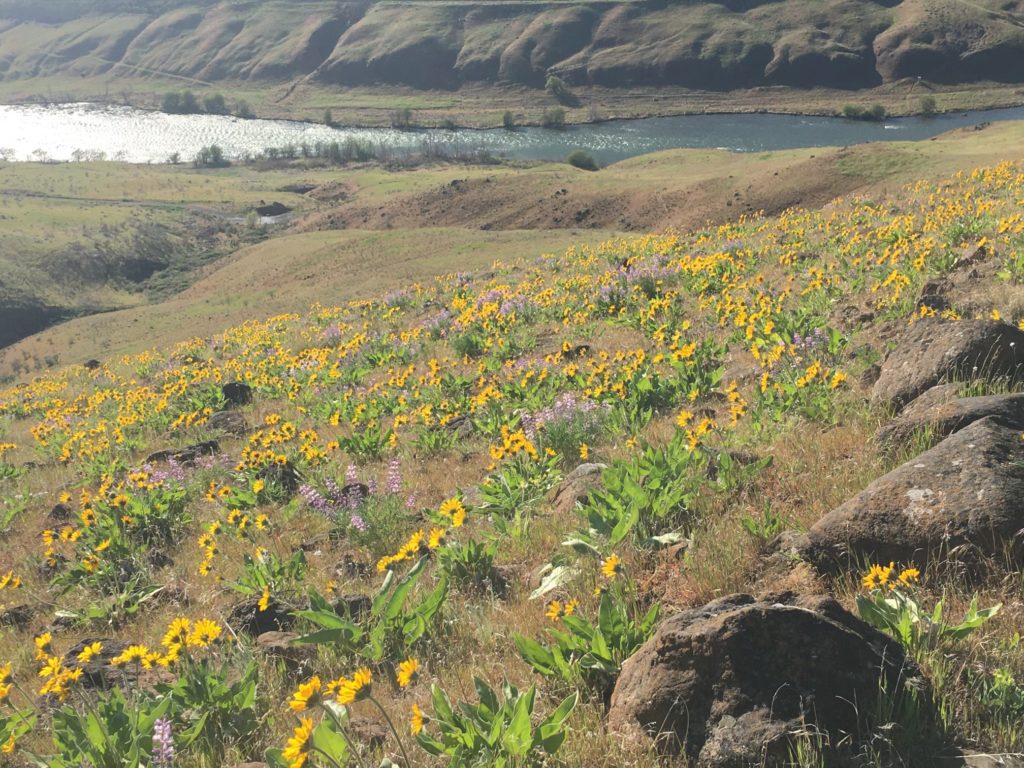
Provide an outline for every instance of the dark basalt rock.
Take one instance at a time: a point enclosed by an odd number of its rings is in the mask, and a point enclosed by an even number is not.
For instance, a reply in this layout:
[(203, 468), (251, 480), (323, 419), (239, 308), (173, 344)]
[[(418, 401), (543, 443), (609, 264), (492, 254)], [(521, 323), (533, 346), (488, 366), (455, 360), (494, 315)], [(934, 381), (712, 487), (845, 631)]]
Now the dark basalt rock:
[(214, 440), (210, 440), (180, 449), (171, 449), (159, 451), (149, 455), (146, 460), (147, 464), (166, 462), (172, 460), (181, 465), (193, 465), (200, 457), (217, 455), (220, 451), (219, 443)]
[(301, 480), (301, 476), (298, 471), (290, 461), (283, 464), (271, 463), (259, 470), (258, 476), (269, 484), (274, 484), (281, 488), (288, 493), (294, 493), (298, 488)]
[(876, 442), (886, 450), (896, 449), (910, 441), (915, 434), (925, 431), (937, 438), (944, 438), (981, 419), (991, 416), (1004, 425), (1018, 429), (1024, 429), (1024, 393), (970, 397), (958, 397), (958, 385), (952, 384), (933, 387), (909, 404), (896, 419), (879, 429), (875, 436)]
[(251, 428), (245, 419), (240, 413), (232, 411), (221, 411), (211, 415), (208, 420), (206, 426), (211, 429), (215, 430), (238, 437), (244, 436), (250, 432)]
[(897, 345), (881, 364), (881, 373), (873, 388), (872, 401), (898, 411), (924, 392), (935, 385), (954, 381), (1016, 379), (1024, 378), (1024, 332), (1006, 323), (982, 320), (949, 321), (936, 318), (929, 318), (918, 321), (897, 340)]
[(257, 637), (267, 632), (288, 630), (294, 623), (294, 618), (290, 607), (272, 597), (266, 609), (262, 611), (259, 608), (260, 597), (253, 597), (236, 604), (231, 610), (227, 619), (228, 625), (238, 632)]
[(570, 512), (576, 508), (577, 504), (585, 501), (591, 491), (601, 487), (601, 474), (608, 466), (600, 463), (586, 463), (578, 466), (566, 475), (559, 484), (548, 493), (547, 500), (554, 512), (561, 514)]
[(611, 698), (608, 720), (610, 730), (630, 739), (652, 738), (661, 753), (684, 754), (697, 765), (735, 768), (752, 765), (786, 765), (793, 733), (816, 728), (829, 736), (825, 741), (836, 746), (848, 736), (861, 733), (883, 683), (891, 693), (904, 689), (910, 677), (917, 683), (918, 670), (906, 657), (901, 646), (852, 615), (830, 597), (783, 594), (757, 599), (749, 595), (733, 595), (671, 617), (663, 622), (653, 637), (625, 662)]
[(28, 604), (23, 604), (10, 607), (0, 611), (0, 626), (5, 627), (13, 627), (17, 629), (23, 629), (27, 627), (33, 618), (38, 612), (35, 606)]
[(251, 403), (253, 399), (253, 395), (252, 388), (248, 385), (241, 382), (230, 382), (222, 385), (222, 392), (225, 399), (229, 405), (239, 406)]
[(841, 567), (857, 567), (865, 561), (924, 564), (927, 559), (947, 558), (954, 552), (958, 561), (967, 561), (976, 556), (1019, 557), (1024, 517), (1024, 445), (1020, 428), (1010, 428), (991, 416), (971, 423), (926, 452), (872, 482), (866, 489), (818, 520), (797, 549), (822, 571), (831, 571)]

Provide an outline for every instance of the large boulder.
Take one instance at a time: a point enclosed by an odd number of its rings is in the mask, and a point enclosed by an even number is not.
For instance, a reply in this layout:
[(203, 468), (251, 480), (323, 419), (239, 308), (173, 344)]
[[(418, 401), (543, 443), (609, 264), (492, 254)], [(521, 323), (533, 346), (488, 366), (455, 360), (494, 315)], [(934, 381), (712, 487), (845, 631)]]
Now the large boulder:
[(809, 531), (799, 550), (824, 571), (865, 561), (910, 563), (948, 556), (957, 549), (960, 558), (967, 558), (968, 548), (976, 554), (1002, 556), (1010, 546), (1016, 548), (1024, 528), (1024, 444), (1020, 429), (1003, 425), (996, 417), (986, 417), (967, 426), (924, 453), (871, 483), (867, 488), (820, 519)]
[(957, 384), (947, 384), (933, 387), (910, 403), (895, 419), (880, 429), (875, 436), (876, 443), (886, 449), (896, 449), (908, 443), (914, 435), (926, 431), (933, 437), (944, 438), (983, 418), (991, 416), (1007, 426), (1024, 429), (1024, 393), (970, 397), (959, 397)]
[(871, 401), (898, 411), (929, 388), (941, 383), (979, 379), (1024, 379), (1024, 332), (1006, 323), (983, 320), (967, 320), (953, 321), (936, 318), (927, 318), (915, 322), (897, 341), (897, 345), (882, 363), (880, 375), (873, 388)]
[(883, 682), (892, 693), (911, 682), (918, 683), (919, 674), (899, 645), (847, 612), (833, 598), (784, 593), (759, 599), (743, 594), (722, 598), (697, 609), (680, 613), (664, 621), (653, 637), (625, 662), (611, 698), (608, 727), (625, 738), (652, 737), (662, 753), (683, 754), (701, 766), (775, 765), (784, 763), (795, 735), (813, 728), (828, 734), (830, 744), (840, 744), (845, 735), (863, 732)]

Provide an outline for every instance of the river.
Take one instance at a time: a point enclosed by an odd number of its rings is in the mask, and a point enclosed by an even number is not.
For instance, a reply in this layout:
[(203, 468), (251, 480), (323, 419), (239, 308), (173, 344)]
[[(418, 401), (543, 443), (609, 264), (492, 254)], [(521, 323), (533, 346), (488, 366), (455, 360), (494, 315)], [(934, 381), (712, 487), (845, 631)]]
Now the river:
[(260, 152), (266, 148), (356, 139), (385, 145), (396, 151), (418, 151), (426, 144), (452, 151), (485, 151), (497, 156), (528, 160), (562, 160), (574, 149), (585, 149), (603, 164), (659, 150), (678, 148), (717, 148), (747, 152), (822, 146), (845, 146), (861, 142), (924, 139), (952, 129), (990, 121), (1024, 119), (1024, 107), (939, 115), (931, 118), (893, 118), (878, 122), (855, 121), (841, 118), (761, 114), (722, 114), (619, 120), (552, 130), (537, 128), (473, 130), (428, 129), (409, 131), (391, 129), (333, 128), (318, 124), (277, 120), (245, 120), (228, 116), (198, 115), (172, 115), (129, 108), (83, 104), (37, 106), (0, 106), (0, 157), (12, 160), (42, 160), (105, 159), (139, 163), (164, 162), (175, 152), (184, 160), (191, 160), (201, 147), (217, 144), (229, 159)]

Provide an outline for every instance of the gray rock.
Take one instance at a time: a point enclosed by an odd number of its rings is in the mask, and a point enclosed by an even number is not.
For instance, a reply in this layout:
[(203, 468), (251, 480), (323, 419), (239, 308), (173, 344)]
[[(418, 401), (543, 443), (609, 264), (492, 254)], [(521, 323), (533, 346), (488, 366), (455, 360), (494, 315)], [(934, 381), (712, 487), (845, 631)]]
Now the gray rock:
[(601, 486), (601, 474), (608, 466), (600, 463), (586, 463), (578, 466), (566, 475), (558, 485), (549, 492), (547, 500), (556, 513), (564, 513), (571, 512), (579, 502), (585, 501), (591, 491)]
[[(948, 555), (952, 549), (968, 546), (981, 555), (1003, 555), (1007, 547), (1017, 545), (1024, 525), (1024, 444), (1020, 430), (1002, 425), (995, 417), (986, 417), (967, 426), (924, 453), (871, 483), (866, 489), (824, 516), (810, 528), (800, 551), (821, 570), (832, 570), (838, 565), (857, 565), (865, 561), (911, 563)], [(967, 557), (966, 548), (958, 556)]]
[(240, 437), (249, 433), (251, 429), (242, 414), (232, 411), (221, 411), (211, 415), (207, 421), (207, 425), (210, 429), (220, 431), (224, 433)]
[(652, 638), (625, 662), (612, 696), (608, 719), (610, 730), (628, 738), (651, 737), (662, 753), (683, 754), (700, 766), (783, 765), (794, 734), (811, 727), (828, 733), (831, 744), (839, 744), (845, 734), (859, 734), (879, 692), (880, 679), (894, 692), (919, 675), (899, 645), (841, 608), (831, 597), (783, 594), (757, 599), (749, 595), (733, 595), (666, 619)]
[(982, 320), (949, 321), (936, 318), (927, 318), (916, 322), (898, 339), (896, 348), (882, 362), (880, 375), (873, 388), (871, 401), (898, 411), (935, 384), (976, 379), (992, 380), (1024, 378), (1024, 332), (1005, 323)]
[(891, 422), (883, 427), (876, 433), (875, 440), (884, 449), (893, 449), (907, 443), (916, 433), (926, 430), (938, 438), (946, 437), (981, 419), (992, 416), (1004, 425), (1024, 430), (1024, 393), (970, 397), (957, 397), (957, 384), (935, 386), (913, 401)]

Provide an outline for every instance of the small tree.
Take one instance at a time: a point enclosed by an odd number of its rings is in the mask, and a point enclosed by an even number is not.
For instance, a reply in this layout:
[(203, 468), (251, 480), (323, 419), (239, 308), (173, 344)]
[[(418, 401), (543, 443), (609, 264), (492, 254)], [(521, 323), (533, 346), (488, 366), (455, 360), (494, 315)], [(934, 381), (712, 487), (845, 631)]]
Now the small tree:
[(515, 129), (516, 125), (516, 118), (514, 114), (511, 110), (506, 110), (503, 115), (502, 122), (505, 129), (510, 131)]
[(227, 114), (228, 110), (224, 96), (220, 94), (213, 94), (205, 97), (203, 101), (203, 107), (206, 113), (220, 115)]
[(171, 153), (168, 157), (167, 161), (169, 164), (176, 165), (181, 162), (181, 156), (179, 152), (176, 151)]
[(239, 100), (236, 104), (236, 108), (235, 113), (237, 117), (244, 119), (252, 119), (256, 116), (245, 100)]
[(934, 117), (937, 111), (937, 106), (936, 99), (930, 95), (920, 97), (920, 114), (925, 117)]
[(329, 108), (324, 112), (323, 119), (323, 125), (330, 127), (334, 127), (334, 122), (332, 112)]
[(573, 100), (574, 97), (567, 84), (559, 77), (555, 75), (550, 75), (547, 79), (545, 85), (545, 90), (559, 102), (564, 103)]
[(225, 167), (231, 164), (225, 158), (222, 148), (215, 144), (200, 148), (193, 162), (195, 167)]
[(563, 129), (565, 125), (566, 110), (560, 107), (553, 107), (545, 110), (542, 117), (542, 127), (550, 129)]
[(869, 107), (865, 112), (865, 118), (874, 121), (880, 121), (884, 120), (887, 114), (886, 108), (882, 105), (877, 103)]
[(409, 129), (412, 125), (412, 110), (408, 107), (404, 107), (394, 111), (391, 116), (391, 124), (393, 128), (402, 129)]
[(200, 107), (197, 97), (191, 91), (185, 90), (180, 97), (180, 102), (181, 112), (187, 114), (194, 114), (200, 112)]
[(181, 112), (181, 97), (179, 93), (175, 92), (169, 92), (164, 95), (162, 102), (161, 109), (164, 113), (172, 114), (176, 114)]

